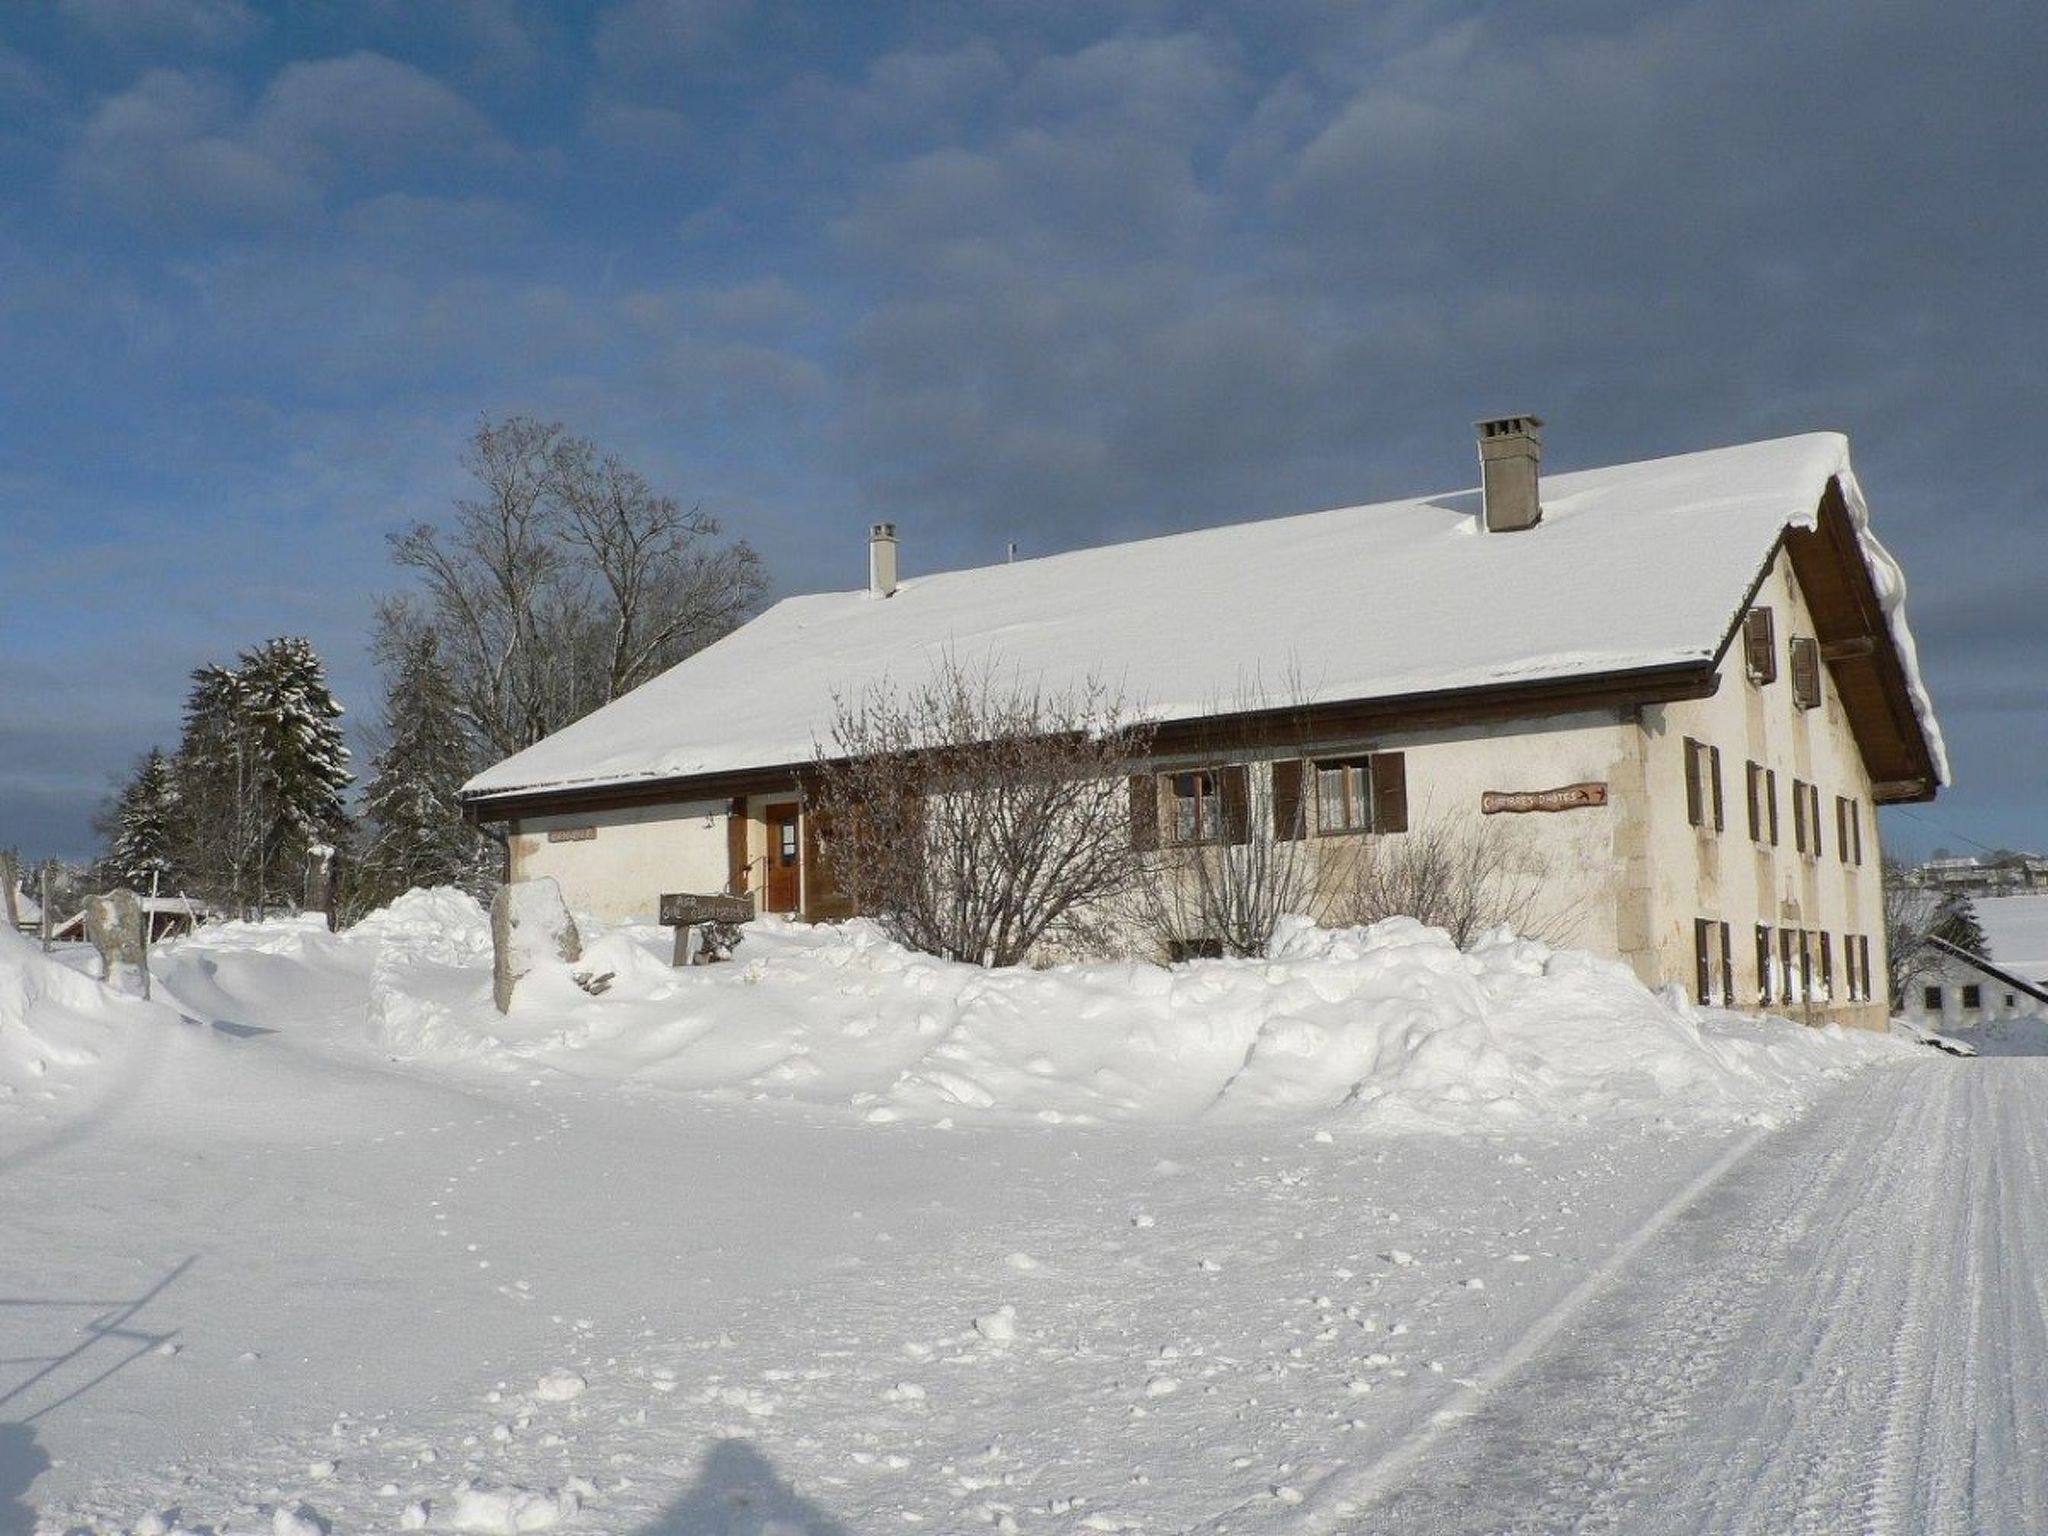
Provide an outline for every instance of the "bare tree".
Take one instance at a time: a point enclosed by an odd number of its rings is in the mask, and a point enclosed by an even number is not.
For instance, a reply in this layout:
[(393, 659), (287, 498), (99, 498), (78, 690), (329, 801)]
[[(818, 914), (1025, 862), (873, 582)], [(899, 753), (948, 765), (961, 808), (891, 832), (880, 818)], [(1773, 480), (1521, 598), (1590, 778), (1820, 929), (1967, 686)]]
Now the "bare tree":
[(1881, 863), (1884, 933), (1890, 1006), (1895, 1010), (1903, 1009), (1906, 990), (1917, 978), (1929, 970), (1932, 957), (1930, 938), (1940, 931), (1945, 904), (1938, 892), (1911, 881), (1908, 868), (1888, 854)]
[(905, 693), (886, 686), (837, 702), (830, 743), (818, 745), (808, 797), (832, 885), (901, 944), (927, 953), (992, 967), (1020, 964), (1047, 940), (1086, 945), (1139, 874), (1125, 784), (1150, 739), (1120, 698), (1095, 681), (1061, 693), (1003, 680), (993, 664), (974, 671), (949, 658), (927, 682)]
[(1555, 943), (1567, 939), (1574, 925), (1571, 912), (1551, 901), (1555, 873), (1534, 846), (1495, 820), (1458, 820), (1438, 815), (1398, 835), (1365, 838), (1342, 864), (1326, 868), (1332, 921), (1359, 926), (1403, 914), (1444, 930), (1461, 950), (1487, 930), (1504, 925), (1521, 935)]
[(760, 557), (745, 541), (723, 543), (716, 518), (655, 492), (639, 473), (558, 425), (516, 417), (480, 423), (463, 461), (477, 484), (476, 494), (458, 501), (451, 529), (421, 523), (393, 537), (394, 560), (420, 576), (422, 603), (388, 602), (380, 612), (380, 648), (389, 652), (414, 628), (427, 623), (436, 631), (465, 723), (492, 754), (505, 755), (532, 744), (645, 681), (736, 627), (757, 608), (767, 588)]

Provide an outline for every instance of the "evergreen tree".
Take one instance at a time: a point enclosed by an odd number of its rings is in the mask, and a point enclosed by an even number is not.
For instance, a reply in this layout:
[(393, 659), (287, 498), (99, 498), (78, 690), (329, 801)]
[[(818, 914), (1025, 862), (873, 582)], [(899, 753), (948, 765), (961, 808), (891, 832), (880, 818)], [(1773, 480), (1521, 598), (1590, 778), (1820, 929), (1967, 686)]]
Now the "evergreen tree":
[(1980, 957), (1990, 958), (1988, 942), (1969, 896), (1959, 893), (1943, 898), (1929, 932), (1956, 946)]
[(379, 906), (416, 887), (455, 885), (478, 893), (487, 883), (486, 841), (464, 819), (458, 792), (472, 770), (472, 752), (435, 631), (424, 628), (399, 636), (391, 659), (384, 716), (387, 745), (376, 757), (364, 798), (369, 833), (359, 869), (354, 905)]
[(352, 782), (348, 752), (338, 721), (344, 713), (328, 689), (322, 665), (309, 640), (283, 636), (243, 655), (238, 673), (241, 722), (252, 738), (266, 803), (260, 846), (265, 892), (295, 897), (302, 882), (308, 850), (317, 845), (338, 849), (348, 834), (348, 818), (343, 798)]
[(296, 902), (302, 892), (308, 850), (315, 845), (339, 847), (348, 835), (348, 821), (342, 798), (349, 784), (348, 752), (336, 723), (343, 712), (327, 687), (321, 663), (307, 640), (285, 637), (244, 653), (234, 669), (209, 664), (194, 671), (181, 743), (171, 769), (179, 805), (172, 861), (199, 893), (243, 911)]
[(175, 889), (179, 883), (172, 853), (181, 808), (170, 762), (159, 748), (152, 747), (119, 793), (108, 817), (107, 835), (110, 846), (103, 871), (108, 884), (123, 885), (147, 895), (153, 888)]

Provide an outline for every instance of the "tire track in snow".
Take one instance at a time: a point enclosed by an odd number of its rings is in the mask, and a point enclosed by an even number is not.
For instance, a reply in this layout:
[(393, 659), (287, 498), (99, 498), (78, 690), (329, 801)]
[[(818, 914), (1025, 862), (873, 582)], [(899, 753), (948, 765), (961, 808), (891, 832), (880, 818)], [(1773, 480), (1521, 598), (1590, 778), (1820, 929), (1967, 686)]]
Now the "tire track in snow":
[(2040, 1529), (2048, 1474), (2038, 1461), (2035, 1422), (2048, 1380), (2048, 1324), (2042, 1309), (2048, 1207), (2041, 1117), (2048, 1112), (2048, 1062), (1929, 1062), (1855, 1079), (1798, 1126), (1769, 1140), (1631, 1247), (1611, 1285), (1578, 1292), (1540, 1329), (1536, 1358), (1502, 1362), (1463, 1421), (1438, 1420), (1374, 1464), (1329, 1478), (1299, 1528), (1515, 1532), (1690, 1529), (1705, 1532), (1980, 1532)]

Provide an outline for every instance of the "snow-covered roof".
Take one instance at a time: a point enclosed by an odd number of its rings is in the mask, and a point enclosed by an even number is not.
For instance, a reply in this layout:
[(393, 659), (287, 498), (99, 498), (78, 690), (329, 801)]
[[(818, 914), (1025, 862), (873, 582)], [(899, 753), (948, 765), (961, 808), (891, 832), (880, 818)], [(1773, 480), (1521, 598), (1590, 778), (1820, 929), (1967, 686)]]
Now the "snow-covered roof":
[(2017, 895), (1975, 898), (1972, 905), (1986, 938), (1988, 958), (2005, 969), (2032, 982), (2048, 985), (2048, 894), (2021, 894)]
[(1815, 526), (1828, 481), (1838, 480), (1892, 634), (1931, 756), (1944, 783), (1947, 766), (1903, 616), (1904, 582), (1897, 565), (1871, 534), (1841, 434), (1819, 433), (1543, 478), (1541, 524), (1513, 535), (1483, 532), (1477, 490), (1239, 524), (979, 568), (906, 578), (886, 600), (863, 590), (792, 597), (638, 689), (471, 779), (464, 792), (478, 796), (737, 772), (808, 761), (833, 718), (835, 697), (855, 698), (874, 684), (912, 688), (948, 655), (1060, 691), (1094, 677), (1159, 723), (1248, 708), (1370, 700), (1708, 662), (1719, 653), (1781, 531)]

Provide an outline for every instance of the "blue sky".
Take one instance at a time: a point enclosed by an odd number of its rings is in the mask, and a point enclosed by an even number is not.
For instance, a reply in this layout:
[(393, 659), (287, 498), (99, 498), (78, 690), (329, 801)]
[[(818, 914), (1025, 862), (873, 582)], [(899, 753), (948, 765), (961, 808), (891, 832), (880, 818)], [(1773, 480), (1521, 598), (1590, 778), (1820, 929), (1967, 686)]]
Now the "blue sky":
[(280, 633), (310, 634), (358, 718), (377, 707), (365, 640), (371, 603), (397, 586), (385, 533), (448, 509), (463, 441), (480, 413), (546, 415), (600, 441), (761, 547), (780, 591), (858, 584), (868, 520), (897, 520), (911, 571), (1150, 532), (1472, 484), (1472, 418), (1507, 408), (1547, 417), (1546, 467), (1573, 468), (1827, 426), (1847, 430), (1881, 531), (1906, 564), (1922, 652), (1955, 759), (1957, 787), (1887, 832), (1900, 847), (2048, 846), (2048, 669), (2043, 669), (2044, 307), (2038, 294), (2048, 186), (2038, 164), (2035, 66), (2048, 52), (2043, 8), (1756, 0), (1650, 5), (936, 3), (910, 6), (651, 0), (607, 4), (58, 0), (0, 10), (0, 845), (82, 854), (91, 810), (138, 752), (173, 740), (188, 671)]

